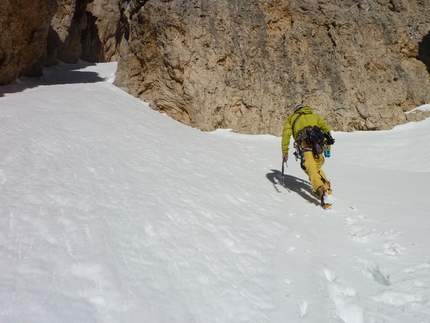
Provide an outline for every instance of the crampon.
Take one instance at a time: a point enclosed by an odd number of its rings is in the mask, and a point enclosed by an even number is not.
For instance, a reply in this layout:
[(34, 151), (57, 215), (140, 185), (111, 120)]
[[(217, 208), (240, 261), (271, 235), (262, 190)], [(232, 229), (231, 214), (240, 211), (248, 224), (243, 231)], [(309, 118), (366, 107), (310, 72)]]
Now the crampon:
[(322, 186), (322, 187), (319, 188), (316, 193), (320, 198), (320, 204), (322, 208), (326, 210), (331, 208), (332, 205), (333, 204), (328, 202), (328, 195), (331, 195), (332, 191), (330, 188), (327, 188)]

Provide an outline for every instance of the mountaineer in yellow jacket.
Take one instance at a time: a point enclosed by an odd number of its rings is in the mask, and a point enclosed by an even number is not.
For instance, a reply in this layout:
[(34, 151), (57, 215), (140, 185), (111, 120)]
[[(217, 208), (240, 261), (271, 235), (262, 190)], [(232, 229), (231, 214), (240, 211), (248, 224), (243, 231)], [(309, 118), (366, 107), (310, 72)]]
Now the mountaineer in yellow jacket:
[(324, 120), (313, 112), (310, 107), (298, 103), (293, 109), (293, 113), (286, 122), (283, 129), (282, 142), (282, 156), (285, 163), (288, 159), (290, 137), (293, 136), (295, 142), (294, 146), (296, 150), (294, 154), (297, 158), (301, 159), (301, 166), (308, 176), (314, 191), (321, 199), (321, 203), (324, 208), (323, 201), (323, 197), (325, 194), (331, 194), (331, 189), (330, 182), (322, 169), (324, 162), (324, 155), (329, 158), (330, 145), (334, 144), (334, 140), (330, 134), (330, 128)]

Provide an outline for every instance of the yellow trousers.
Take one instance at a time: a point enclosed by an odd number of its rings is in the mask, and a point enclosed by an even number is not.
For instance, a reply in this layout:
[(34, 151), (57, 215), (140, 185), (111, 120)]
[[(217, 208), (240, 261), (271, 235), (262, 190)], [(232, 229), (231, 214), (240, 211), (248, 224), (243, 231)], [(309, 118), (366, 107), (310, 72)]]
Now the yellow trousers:
[(325, 186), (330, 189), (330, 183), (322, 169), (324, 162), (324, 157), (321, 153), (319, 156), (318, 154), (319, 158), (315, 158), (312, 151), (305, 151), (303, 154), (302, 166), (304, 167), (304, 170), (308, 176), (314, 191), (317, 191), (320, 186)]

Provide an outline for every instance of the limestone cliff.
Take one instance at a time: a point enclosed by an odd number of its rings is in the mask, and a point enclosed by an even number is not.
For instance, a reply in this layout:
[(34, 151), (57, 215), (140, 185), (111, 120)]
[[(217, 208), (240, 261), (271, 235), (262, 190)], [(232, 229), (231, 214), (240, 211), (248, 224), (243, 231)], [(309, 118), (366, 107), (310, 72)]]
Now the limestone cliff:
[(293, 105), (300, 102), (307, 104), (324, 117), (334, 129), (347, 131), (358, 129), (386, 129), (409, 120), (417, 120), (423, 117), (416, 114), (404, 115), (405, 111), (430, 101), (430, 7), (427, 0), (147, 0), (91, 0), (24, 0), (20, 1), (0, 1), (0, 84), (7, 84), (22, 75), (32, 76), (40, 75), (44, 66), (51, 66), (60, 61), (73, 63), (80, 59), (95, 62), (119, 60), (119, 66), (115, 83), (130, 93), (150, 103), (153, 108), (161, 111), (184, 123), (206, 131), (222, 127), (245, 133), (269, 133), (278, 135)]
[(11, 82), (21, 75), (29, 75), (27, 76), (41, 75), (43, 67), (44, 58), (46, 51), (47, 37), (51, 19), (57, 8), (57, 4), (55, 0), (35, 0), (9, 1), (1, 0), (0, 6), (0, 85), (6, 84)]
[(407, 121), (404, 112), (419, 105), (430, 102), (429, 60), (430, 8), (426, 0), (186, 0), (132, 0), (127, 10), (128, 52), (121, 57), (115, 84), (132, 94), (150, 103), (153, 108), (161, 111), (184, 123), (206, 130), (212, 130), (219, 127), (230, 128), (243, 133), (269, 133), (278, 135), (294, 103), (301, 102), (308, 104), (337, 130), (372, 129), (385, 129)]
[(87, 27), (82, 33), (82, 41), (83, 51), (81, 57), (81, 59), (92, 62), (102, 62), (117, 61), (119, 49), (123, 36), (120, 29), (120, 23), (121, 17), (120, 13), (121, 9), (121, 0), (95, 0), (87, 6)]
[(118, 58), (119, 47), (123, 38), (120, 32), (120, 13), (122, 0), (58, 0), (59, 4), (59, 8), (51, 22), (53, 31), (50, 35), (51, 55), (49, 55), (47, 65), (56, 64), (57, 60), (69, 63), (74, 63), (81, 59), (90, 62), (103, 62), (116, 61)]
[(47, 65), (51, 65), (56, 64), (58, 60), (68, 63), (74, 63), (78, 61), (82, 54), (82, 44), (81, 39), (83, 30), (87, 28), (87, 13), (86, 9), (88, 4), (94, 0), (58, 0), (58, 9), (51, 23), (52, 29), (49, 36), (49, 53)]

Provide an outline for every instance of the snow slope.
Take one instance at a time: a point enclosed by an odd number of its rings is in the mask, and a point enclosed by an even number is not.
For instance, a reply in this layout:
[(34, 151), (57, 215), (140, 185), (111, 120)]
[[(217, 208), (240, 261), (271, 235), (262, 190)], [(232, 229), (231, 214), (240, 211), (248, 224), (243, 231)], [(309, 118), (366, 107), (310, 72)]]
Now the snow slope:
[(150, 109), (147, 105), (111, 85), (116, 67), (115, 63), (90, 65), (82, 62), (76, 65), (63, 64), (47, 71), (41, 79), (26, 79), (0, 89), (0, 322), (81, 322), (184, 322), (272, 322), (419, 323), (430, 322), (430, 224), (428, 206), (430, 174), (430, 120), (399, 126), (390, 131), (350, 133), (334, 133), (336, 143), (324, 168), (332, 183), (334, 207), (328, 211), (321, 210), (297, 161), (290, 160), (285, 177), (286, 187), (280, 186), (280, 138), (267, 135), (253, 136), (236, 134), (223, 130), (207, 133), (188, 127)]

